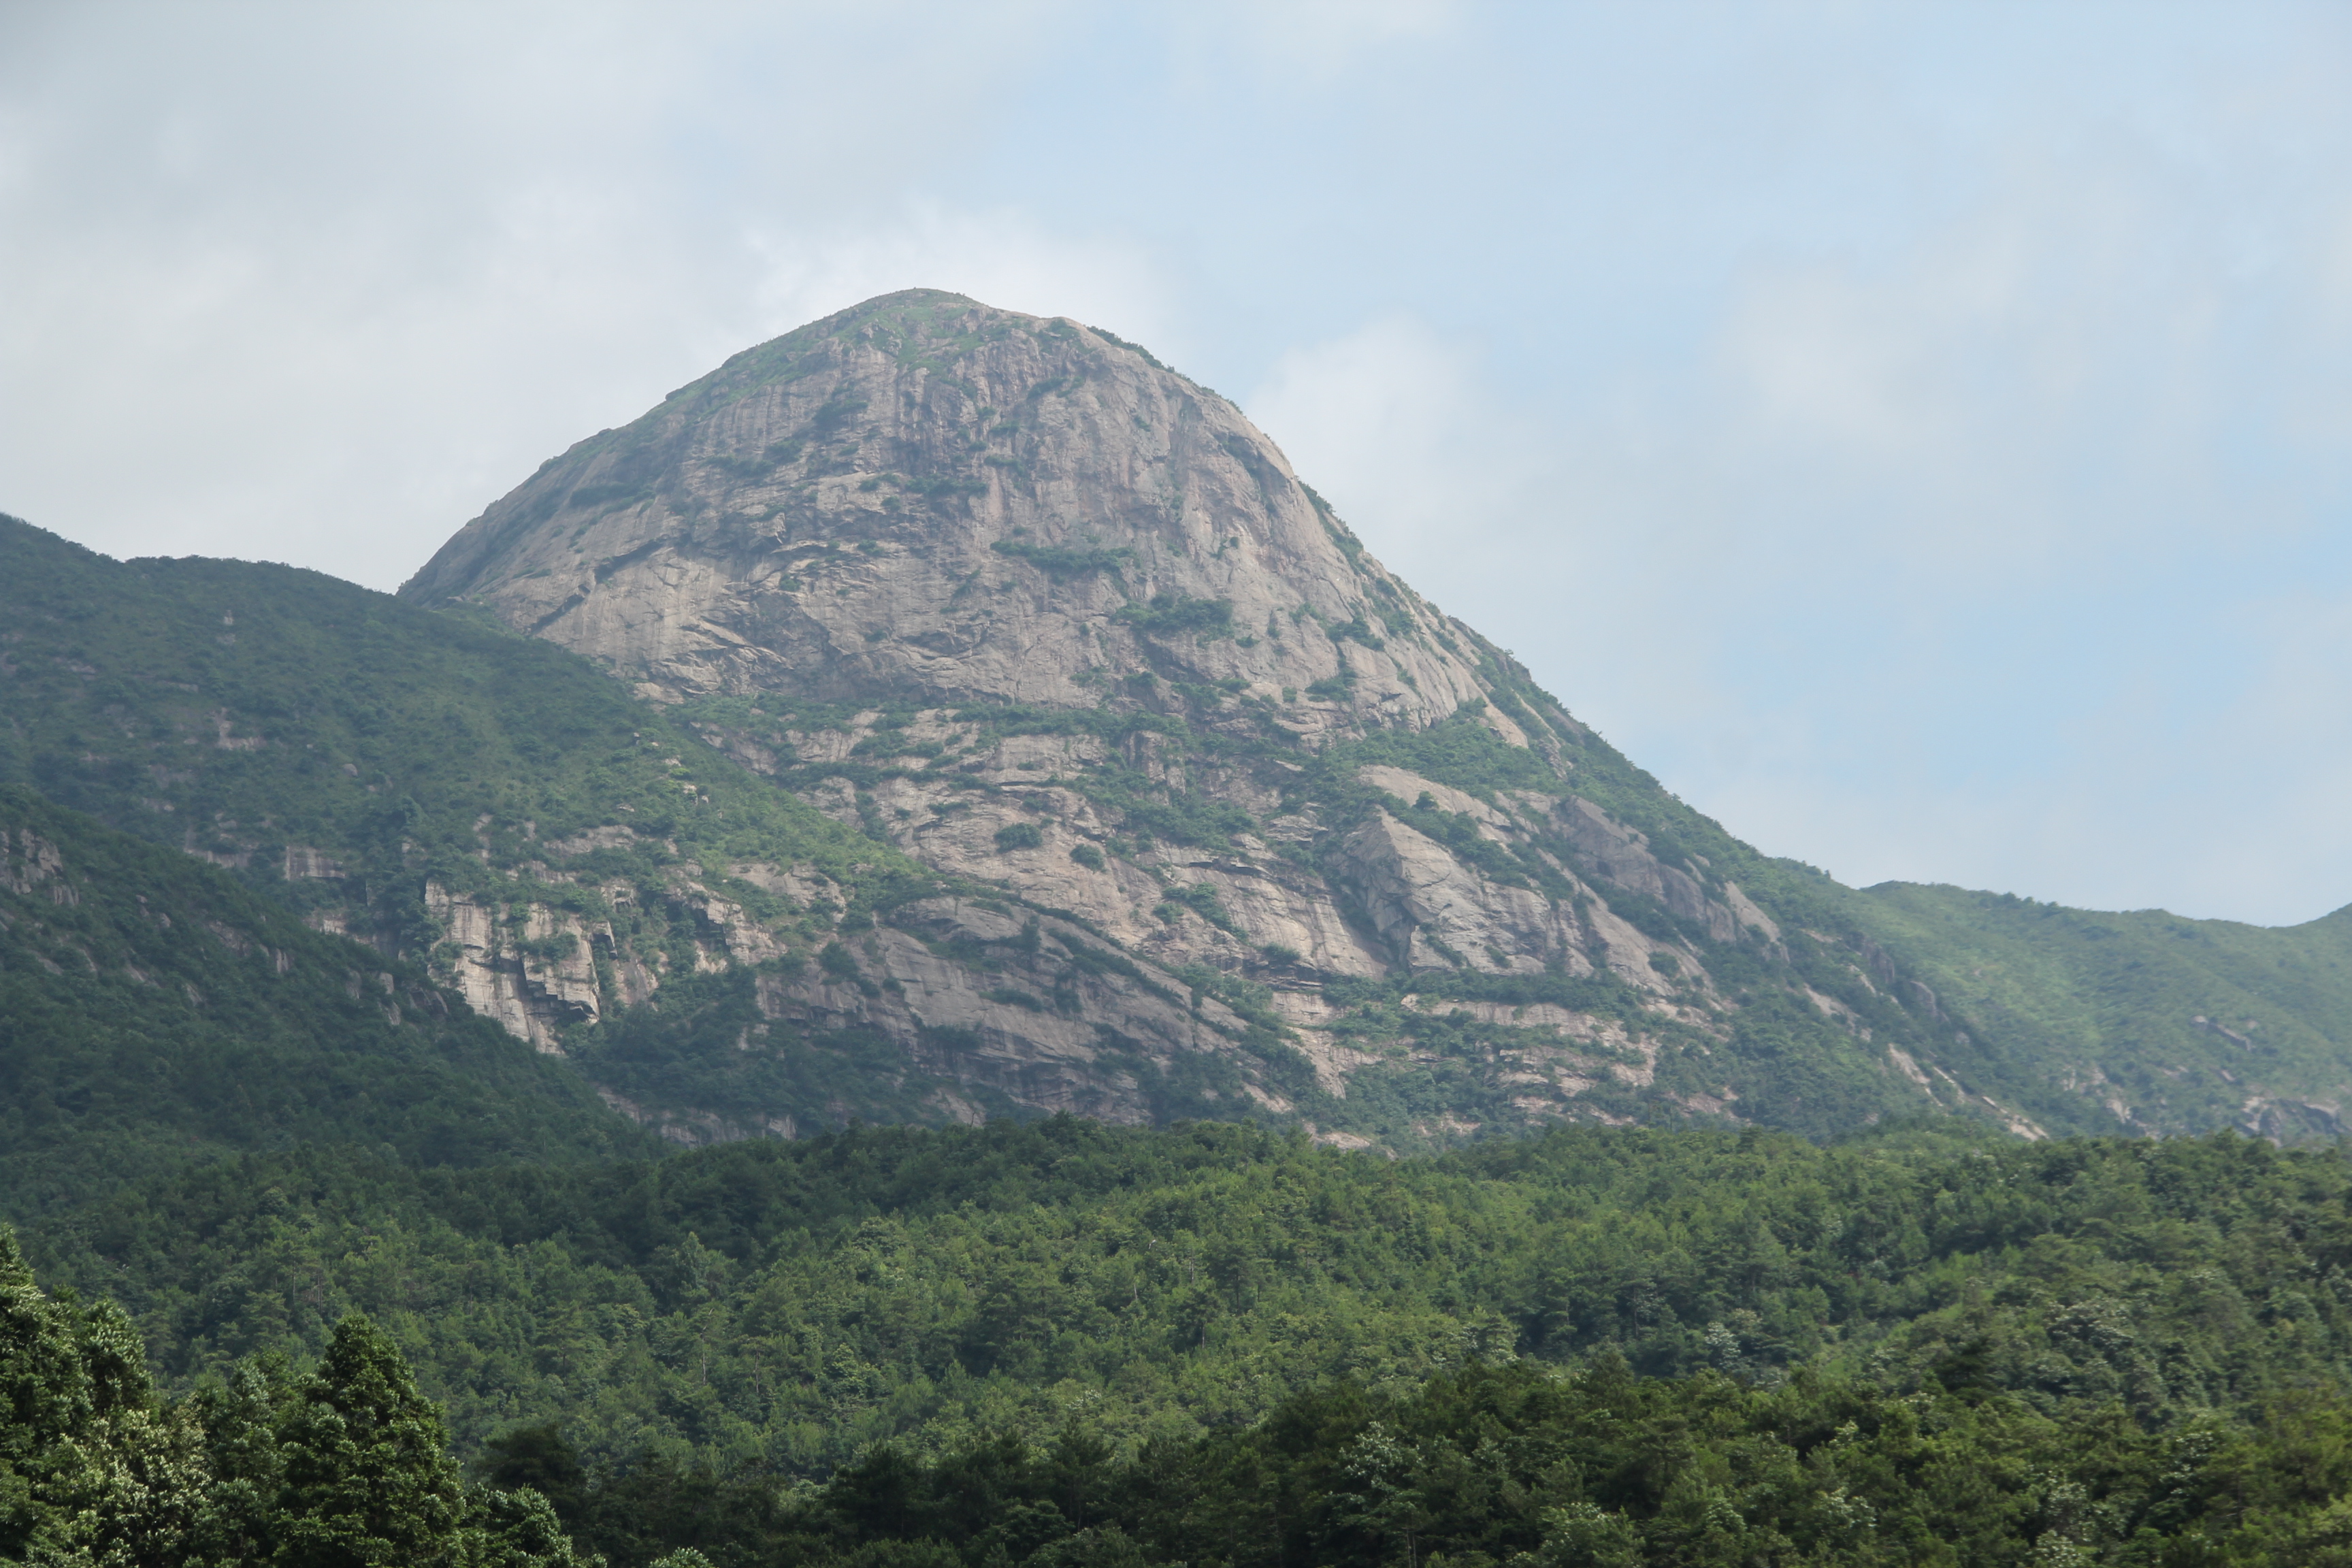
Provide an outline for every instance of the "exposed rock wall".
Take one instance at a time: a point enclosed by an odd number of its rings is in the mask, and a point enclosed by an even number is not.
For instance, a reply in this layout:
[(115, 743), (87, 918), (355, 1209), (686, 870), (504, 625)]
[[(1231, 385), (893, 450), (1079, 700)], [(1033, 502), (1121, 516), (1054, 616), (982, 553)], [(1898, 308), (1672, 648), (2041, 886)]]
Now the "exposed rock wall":
[(599, 658), (653, 695), (789, 691), (835, 701), (980, 699), (1094, 708), (1106, 684), (1148, 671), (1163, 682), (1232, 683), (1258, 695), (1339, 687), (1294, 709), (1292, 721), (1311, 734), (1435, 721), (1482, 693), (1450, 623), (1378, 565), (1233, 405), (1094, 331), (919, 291), (875, 303), (745, 353), (630, 426), (582, 443), (459, 531), (402, 592), (428, 603), (469, 599), (491, 605), (512, 623)]
[[(873, 301), (741, 354), (628, 426), (584, 440), (466, 525), (402, 592), (428, 604), (471, 603), (600, 661), (649, 699), (685, 706), (707, 741), (825, 812), (957, 880), (992, 883), (1043, 916), (1025, 992), (945, 954), (1004, 940), (966, 900), (912, 905), (863, 933), (863, 983), (772, 964), (779, 948), (727, 895), (688, 878), (661, 892), (707, 929), (697, 966), (760, 968), (763, 1024), (814, 1037), (856, 1026), (893, 1038), (915, 1068), (1029, 1106), (1133, 1120), (1150, 1106), (1131, 1072), (1101, 1065), (1101, 1039), (1168, 1065), (1260, 1031), (1238, 1078), (1252, 1105), (1288, 1114), (1310, 1090), (1328, 1122), (1361, 1075), (1475, 1076), (1481, 1098), (1413, 1121), (1414, 1134), (1452, 1137), (1496, 1118), (1742, 1117), (1741, 1068), (1724, 1060), (1756, 972), (1793, 963), (1779, 919), (1699, 855), (1660, 848), (1583, 791), (1574, 753), (1591, 738), (1503, 654), (1391, 576), (1234, 405), (1104, 331), (918, 290)], [(523, 956), (543, 936), (496, 937), (453, 899), (446, 911), (482, 1005), (523, 1032), (595, 1013), (586, 977)], [(1586, 1004), (1418, 1005), (1395, 999), (1423, 976), (1490, 998), (1532, 986)], [(1179, 972), (1259, 997), (1249, 1017), (1160, 1001)], [(1066, 982), (1073, 942), (1148, 965), (1159, 980)], [(1934, 1092), (1877, 1047), (1856, 1072), (1887, 1097)], [(646, 966), (624, 982), (614, 948), (601, 1005), (625, 1003), (662, 979)], [(1869, 1025), (1797, 1004), (1825, 1038), (1867, 1041)], [(1448, 735), (1411, 767), (1378, 751), (1385, 736)], [(1949, 1026), (1933, 1003), (1887, 992), (1931, 1026)]]

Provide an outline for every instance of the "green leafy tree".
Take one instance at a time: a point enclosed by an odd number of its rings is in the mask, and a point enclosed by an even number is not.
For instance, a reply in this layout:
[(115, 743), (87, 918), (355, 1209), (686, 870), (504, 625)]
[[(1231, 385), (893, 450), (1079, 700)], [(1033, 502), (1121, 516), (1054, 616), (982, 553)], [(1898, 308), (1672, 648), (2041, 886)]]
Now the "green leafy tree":
[(575, 1449), (564, 1437), (557, 1423), (549, 1422), (512, 1428), (487, 1443), (478, 1471), (492, 1488), (506, 1490), (530, 1489), (544, 1499), (565, 1521), (576, 1520), (584, 1504), (587, 1475)]
[(202, 1431), (212, 1482), (198, 1530), (201, 1558), (218, 1563), (267, 1562), (274, 1555), (278, 1530), (278, 1506), (284, 1468), (277, 1431), (281, 1409), (292, 1399), (296, 1384), (283, 1355), (274, 1354), (240, 1362), (197, 1390), (188, 1404)]
[(492, 1490), (476, 1495), (471, 1521), (474, 1568), (583, 1568), (583, 1563), (553, 1506), (535, 1489), (526, 1488), (512, 1491)]
[(473, 1543), (466, 1539), (467, 1498), (457, 1467), (447, 1455), (438, 1408), (419, 1394), (399, 1349), (368, 1320), (353, 1314), (339, 1323), (324, 1357), (279, 1420), (282, 1476), (275, 1557), (278, 1563), (307, 1568), (452, 1568), (466, 1562)]
[(184, 1561), (210, 1477), (194, 1423), (155, 1400), (137, 1333), (116, 1306), (47, 1298), (22, 1259), (13, 1233), (0, 1228), (0, 1560), (159, 1567)]
[(1546, 1510), (1542, 1516), (1544, 1541), (1534, 1560), (1540, 1568), (1641, 1568), (1639, 1537), (1633, 1523), (1621, 1512), (1605, 1511), (1588, 1500)]

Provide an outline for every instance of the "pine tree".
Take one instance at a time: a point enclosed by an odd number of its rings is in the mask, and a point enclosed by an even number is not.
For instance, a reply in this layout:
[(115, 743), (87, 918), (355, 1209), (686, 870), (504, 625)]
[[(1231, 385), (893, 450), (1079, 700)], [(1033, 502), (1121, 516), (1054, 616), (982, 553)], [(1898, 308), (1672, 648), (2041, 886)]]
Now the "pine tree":
[(278, 1501), (284, 1469), (277, 1432), (280, 1413), (295, 1397), (295, 1379), (282, 1356), (273, 1354), (238, 1362), (224, 1379), (200, 1387), (189, 1404), (204, 1436), (213, 1482), (202, 1520), (196, 1555), (207, 1562), (226, 1563), (267, 1563), (275, 1554)]
[(337, 1325), (326, 1353), (279, 1421), (282, 1485), (277, 1507), (275, 1560), (289, 1568), (458, 1568), (479, 1546), (466, 1530), (467, 1500), (457, 1468), (446, 1453), (438, 1408), (418, 1393), (399, 1349), (366, 1318), (352, 1314)]

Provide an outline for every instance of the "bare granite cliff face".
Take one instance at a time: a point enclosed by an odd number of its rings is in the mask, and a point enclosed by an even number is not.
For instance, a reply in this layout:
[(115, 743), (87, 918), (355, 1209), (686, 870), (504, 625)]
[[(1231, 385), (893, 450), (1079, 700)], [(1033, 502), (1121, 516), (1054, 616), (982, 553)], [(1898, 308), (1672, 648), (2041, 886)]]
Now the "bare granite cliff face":
[[(874, 300), (739, 355), (628, 426), (582, 441), (463, 528), (401, 592), (428, 605), (471, 604), (601, 662), (647, 699), (680, 708), (709, 745), (947, 878), (999, 888), (1026, 917), (947, 898), (874, 922), (863, 990), (817, 977), (761, 983), (762, 1038), (866, 1027), (939, 1080), (985, 1086), (1017, 1105), (1149, 1115), (1128, 1058), (1163, 1076), (1191, 1050), (1232, 1057), (1255, 1019), (1259, 1047), (1227, 1080), (1248, 1107), (1304, 1118), (1332, 1140), (1401, 1143), (1556, 1118), (1738, 1118), (1758, 1089), (1815, 1095), (1821, 1117), (1969, 1105), (2030, 1129), (2023, 1113), (1923, 1063), (1968, 1043), (1942, 1016), (1829, 939), (1800, 934), (1734, 872), (1761, 863), (1610, 752), (1501, 652), (1390, 574), (1234, 405), (1107, 332), (921, 289)], [(588, 963), (529, 958), (565, 935), (587, 954), (596, 933), (550, 910), (527, 915), (506, 952), (454, 904), (442, 912), (474, 973), (466, 993), (533, 1038), (627, 1000)], [(1028, 933), (1024, 982), (992, 999), (940, 954), (1012, 953), (1003, 921)], [(1759, 1032), (1764, 1009), (1827, 1065), (1798, 1091)], [(763, 955), (739, 940), (720, 962), (756, 971)]]
[[(920, 292), (879, 300), (742, 354), (630, 426), (583, 442), (467, 525), (402, 591), (429, 604), (462, 598), (489, 605), (511, 623), (600, 659), (660, 699), (774, 691), (838, 702), (992, 700), (1090, 709), (1135, 673), (1260, 698), (1318, 691), (1292, 710), (1293, 725), (1315, 734), (1436, 721), (1483, 692), (1450, 623), (1379, 566), (1233, 405), (1097, 331)], [(1144, 706), (1181, 706), (1182, 699), (1139, 694)]]

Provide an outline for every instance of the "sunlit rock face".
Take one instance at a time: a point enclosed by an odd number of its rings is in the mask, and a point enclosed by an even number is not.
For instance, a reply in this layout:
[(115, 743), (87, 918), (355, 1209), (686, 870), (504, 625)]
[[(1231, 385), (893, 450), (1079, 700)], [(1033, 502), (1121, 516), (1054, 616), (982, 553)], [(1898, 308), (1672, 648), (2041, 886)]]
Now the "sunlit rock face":
[(740, 355), (629, 426), (583, 441), (466, 526), (402, 592), (429, 603), (472, 599), (667, 698), (772, 691), (840, 701), (983, 700), (1093, 707), (1136, 672), (1270, 699), (1337, 681), (1345, 688), (1297, 708), (1296, 722), (1315, 731), (1431, 722), (1482, 692), (1443, 617), (1374, 563), (1234, 405), (1129, 346), (1075, 323), (999, 311), (951, 295), (919, 291), (886, 297)]
[[(1098, 935), (1160, 976), (1211, 973), (1272, 991), (1258, 1016), (1286, 1031), (1288, 1068), (1249, 1067), (1246, 1109), (1302, 1115), (1297, 1095), (1318, 1096), (1326, 1131), (1364, 1073), (1419, 1079), (1413, 1134), (1440, 1140), (1486, 1126), (1658, 1113), (1738, 1119), (1739, 1069), (1712, 1056), (1739, 1011), (1713, 970), (1725, 951), (1785, 967), (1790, 954), (1776, 920), (1691, 845), (1669, 850), (1588, 796), (1579, 767), (1605, 766), (1643, 798), (1664, 795), (1538, 690), (1508, 656), (1394, 579), (1234, 405), (1103, 331), (919, 289), (880, 298), (740, 354), (629, 426), (580, 442), (463, 528), (402, 591), (430, 605), (472, 605), (601, 662), (651, 700), (684, 706), (709, 742), (833, 816), (951, 876), (995, 884), (1018, 903)], [(1061, 1068), (1111, 1042), (1148, 1040), (1162, 1073), (1181, 1030), (1155, 981), (1090, 988), (1085, 1014), (1004, 1013), (983, 1029), (942, 1001), (893, 1034), (929, 1070), (1047, 1107), (1141, 1105), (1108, 1074)], [(919, 919), (893, 947), (905, 994), (946, 997), (957, 988), (915, 963)], [(1454, 1064), (1422, 1038), (1447, 1011), (1416, 977), (1455, 977)], [(1590, 983), (1619, 999), (1603, 1011), (1559, 1005), (1567, 983)], [(1513, 977), (1550, 985), (1528, 1005), (1494, 1000)], [(1364, 984), (1388, 988), (1381, 1025), (1360, 1011)], [(898, 994), (866, 1007), (889, 1034)]]

